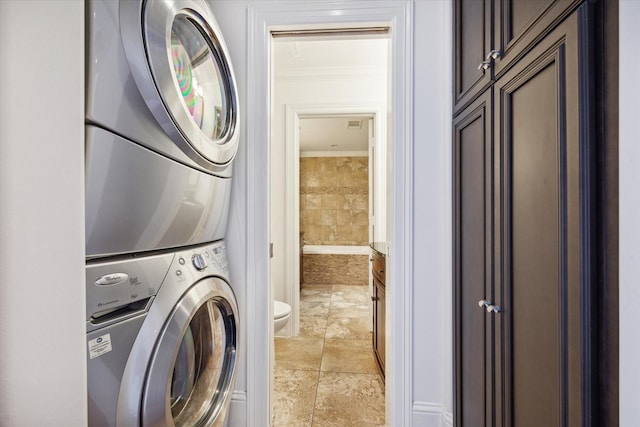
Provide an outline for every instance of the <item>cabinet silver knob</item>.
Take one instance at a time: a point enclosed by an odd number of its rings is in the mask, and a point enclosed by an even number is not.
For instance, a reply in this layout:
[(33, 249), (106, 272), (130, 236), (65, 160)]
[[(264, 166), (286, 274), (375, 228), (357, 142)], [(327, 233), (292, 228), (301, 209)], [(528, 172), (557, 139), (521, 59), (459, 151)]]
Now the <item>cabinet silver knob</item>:
[(501, 312), (501, 308), (499, 306), (495, 305), (492, 304), (491, 301), (482, 299), (484, 300), (482, 300), (478, 301), (478, 306), (486, 309), (487, 313), (497, 313)]
[(478, 70), (486, 70), (490, 67), (493, 60), (500, 58), (500, 51), (498, 50), (491, 50), (486, 56), (485, 60), (481, 62), (478, 66)]
[(486, 307), (486, 311), (489, 313), (499, 313), (501, 312), (501, 308), (499, 306), (495, 305), (489, 305), (487, 306)]

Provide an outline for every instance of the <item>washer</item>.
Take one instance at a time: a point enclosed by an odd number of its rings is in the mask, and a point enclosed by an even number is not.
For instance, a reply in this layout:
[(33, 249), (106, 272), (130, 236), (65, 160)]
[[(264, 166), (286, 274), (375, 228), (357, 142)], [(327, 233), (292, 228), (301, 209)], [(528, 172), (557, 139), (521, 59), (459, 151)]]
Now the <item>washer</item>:
[(239, 326), (236, 300), (230, 285), (224, 241), (174, 253), (97, 263), (86, 267), (87, 303), (88, 383), (88, 423), (92, 426), (223, 426), (227, 414), (235, 376)]
[(91, 0), (87, 2), (86, 54), (86, 250), (89, 259), (198, 244), (223, 238), (228, 215), (233, 160), (238, 147), (240, 124), (237, 88), (227, 49), (214, 16), (204, 1), (190, 0), (129, 0), (113, 1)]

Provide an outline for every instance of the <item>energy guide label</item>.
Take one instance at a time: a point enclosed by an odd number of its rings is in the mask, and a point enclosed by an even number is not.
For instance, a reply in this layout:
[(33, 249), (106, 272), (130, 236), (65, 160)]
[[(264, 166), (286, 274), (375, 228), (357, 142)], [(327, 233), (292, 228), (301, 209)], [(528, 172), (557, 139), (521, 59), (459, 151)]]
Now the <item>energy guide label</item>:
[(89, 341), (88, 344), (90, 359), (93, 359), (111, 351), (112, 351), (112, 348), (110, 334), (106, 334)]

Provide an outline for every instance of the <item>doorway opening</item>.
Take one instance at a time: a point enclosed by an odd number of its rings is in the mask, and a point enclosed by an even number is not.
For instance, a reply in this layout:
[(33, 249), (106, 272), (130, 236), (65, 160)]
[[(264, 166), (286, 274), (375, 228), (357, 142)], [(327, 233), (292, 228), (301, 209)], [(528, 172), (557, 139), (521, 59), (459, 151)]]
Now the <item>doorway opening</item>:
[(411, 302), (412, 286), (413, 222), (413, 160), (412, 156), (413, 100), (412, 2), (393, 2), (363, 1), (354, 3), (310, 2), (261, 3), (249, 6), (248, 70), (252, 71), (252, 78), (248, 79), (247, 106), (252, 122), (248, 129), (247, 139), (251, 142), (251, 149), (247, 151), (247, 199), (251, 207), (247, 212), (247, 283), (255, 285), (248, 296), (247, 325), (247, 425), (263, 425), (265, 419), (271, 419), (272, 379), (271, 358), (261, 356), (273, 350), (273, 297), (271, 287), (261, 285), (270, 278), (269, 241), (269, 194), (272, 190), (269, 184), (270, 170), (269, 159), (276, 148), (271, 144), (275, 137), (271, 122), (275, 103), (272, 88), (274, 70), (272, 61), (274, 44), (271, 31), (295, 28), (345, 28), (383, 26), (390, 28), (390, 101), (389, 109), (384, 112), (387, 120), (394, 125), (388, 127), (388, 192), (387, 239), (392, 252), (387, 261), (386, 276), (394, 286), (387, 291), (387, 329), (404, 332), (391, 335), (387, 348), (385, 393), (386, 425), (409, 425), (412, 415), (412, 325), (413, 309)]
[[(387, 155), (389, 95), (390, 41), (387, 35), (361, 35), (355, 36), (315, 36), (311, 39), (298, 37), (275, 40), (273, 44), (270, 161), (270, 216), (269, 233), (274, 252), (270, 262), (270, 286), (274, 300), (291, 305), (290, 321), (277, 335), (290, 338), (275, 338), (275, 379), (271, 383), (275, 425), (304, 425), (305, 420), (323, 421), (330, 411), (345, 418), (325, 420), (347, 423), (367, 421), (385, 424), (384, 386), (375, 361), (372, 346), (372, 303), (370, 253), (369, 244), (374, 241), (386, 241)], [(326, 391), (330, 389), (333, 376), (352, 376), (350, 387), (374, 387), (372, 404), (378, 411), (359, 414), (340, 408), (340, 402), (332, 401), (328, 411)], [(291, 383), (303, 388), (288, 396), (280, 396), (285, 388), (291, 391)], [(337, 354), (344, 354), (336, 365)], [(297, 356), (304, 353), (308, 355), (302, 360)]]

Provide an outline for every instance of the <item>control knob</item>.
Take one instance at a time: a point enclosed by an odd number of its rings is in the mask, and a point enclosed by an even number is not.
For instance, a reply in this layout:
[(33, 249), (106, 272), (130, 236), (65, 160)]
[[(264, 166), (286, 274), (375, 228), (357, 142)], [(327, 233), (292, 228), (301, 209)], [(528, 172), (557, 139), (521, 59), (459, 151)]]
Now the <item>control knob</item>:
[(201, 254), (195, 254), (192, 258), (192, 263), (195, 268), (199, 271), (205, 270), (206, 266), (206, 262), (204, 258)]

